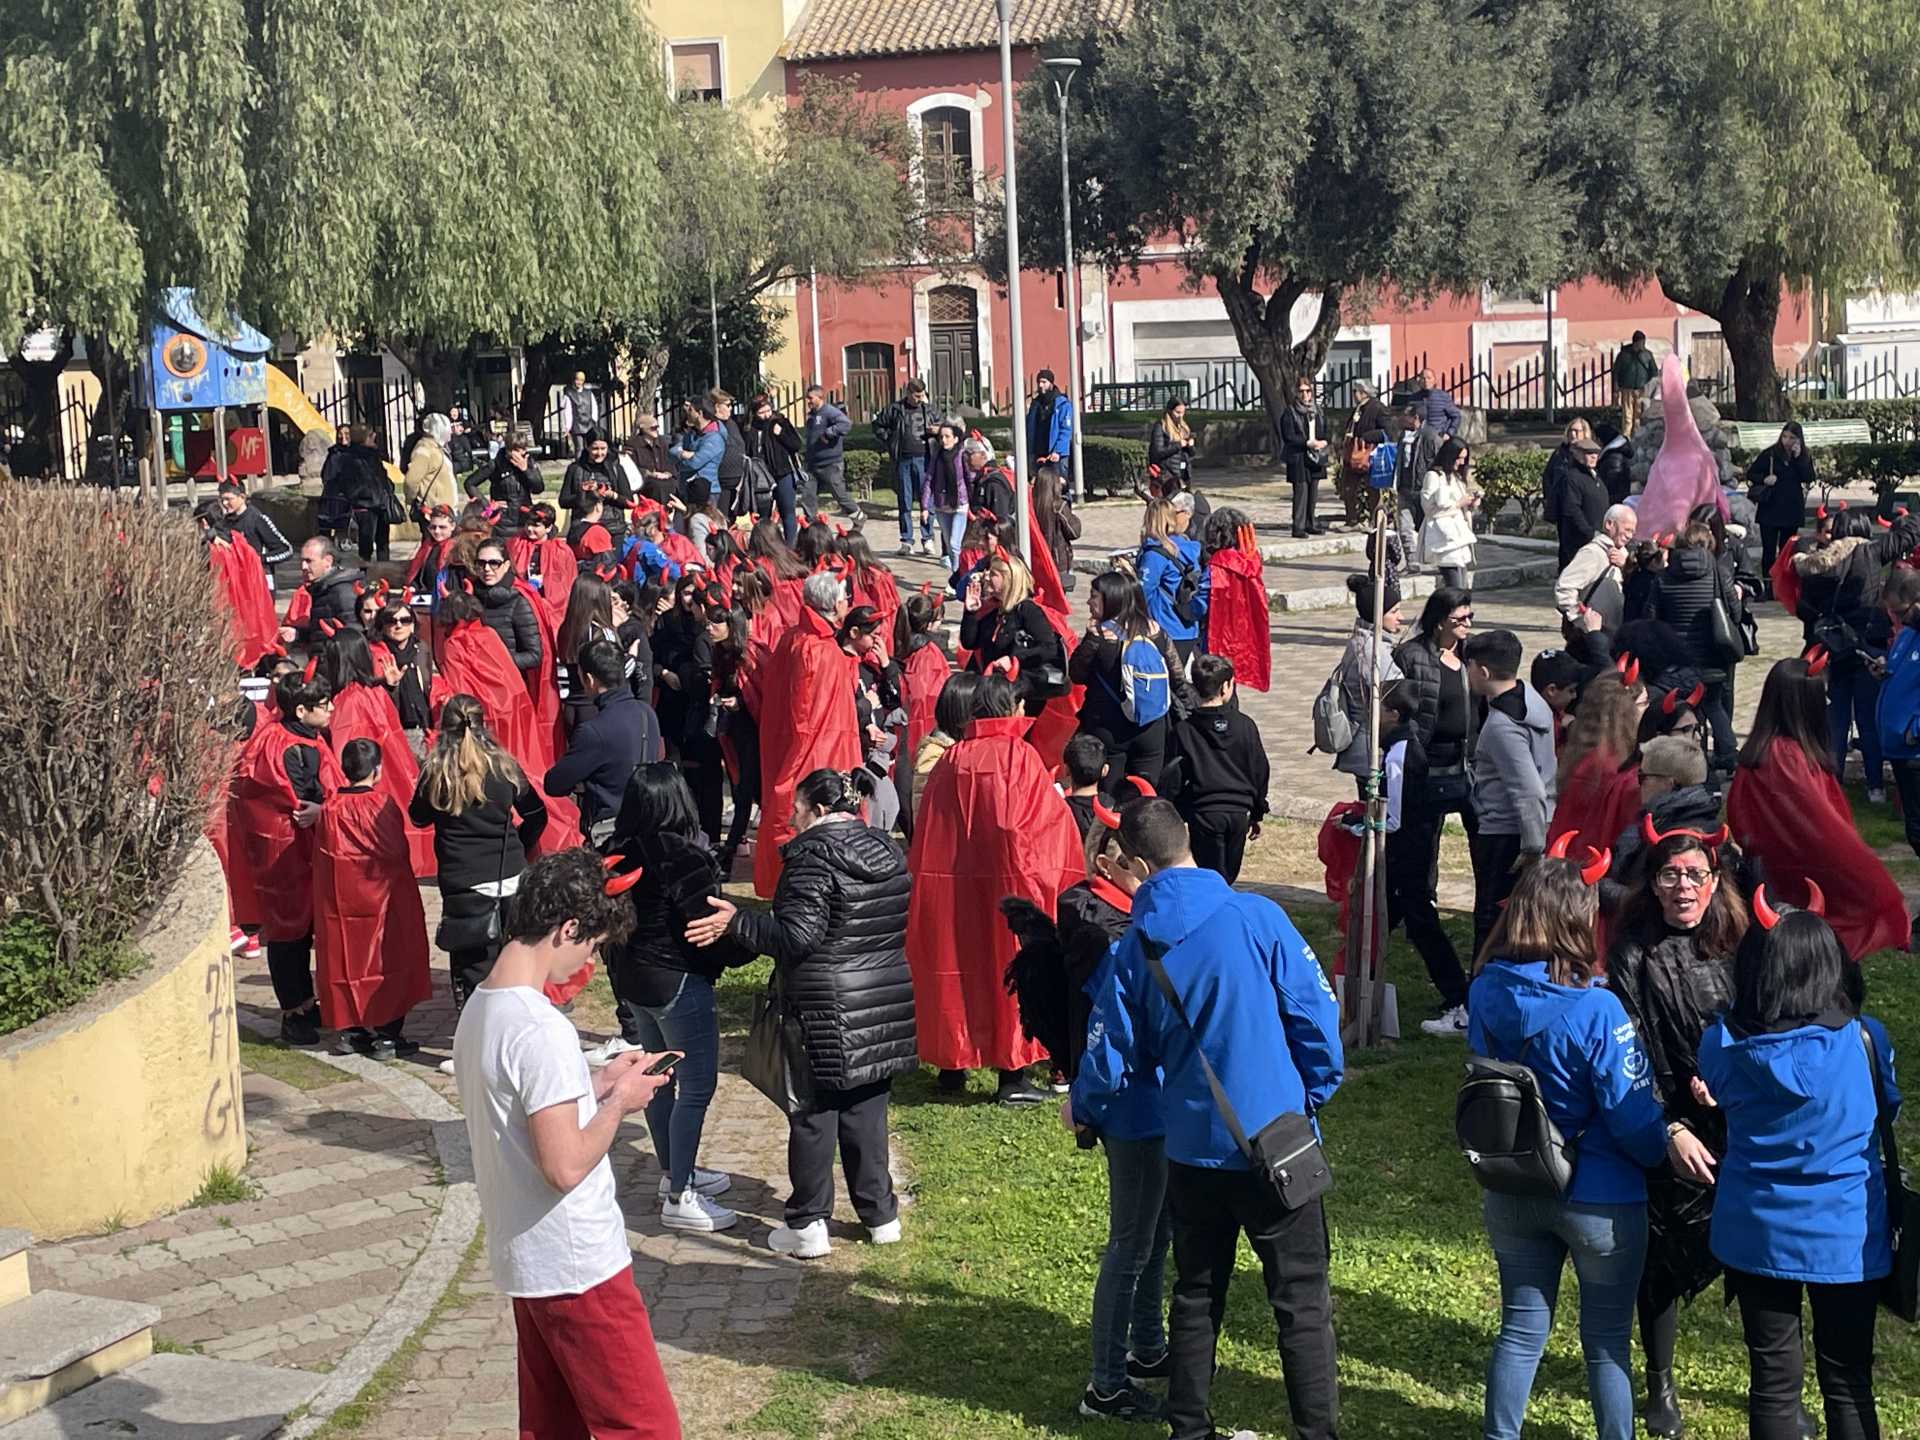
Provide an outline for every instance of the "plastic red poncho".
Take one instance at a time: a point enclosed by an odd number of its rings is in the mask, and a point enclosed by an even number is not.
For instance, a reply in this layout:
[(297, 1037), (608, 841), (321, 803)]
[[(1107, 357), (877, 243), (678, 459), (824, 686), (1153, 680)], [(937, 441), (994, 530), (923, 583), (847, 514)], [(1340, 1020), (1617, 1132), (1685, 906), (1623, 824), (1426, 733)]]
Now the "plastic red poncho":
[(918, 803), (908, 866), (912, 877), (907, 938), (921, 1059), (942, 1069), (1021, 1068), (1043, 1058), (1045, 1049), (1025, 1036), (1003, 978), (1018, 945), (996, 913), (1005, 896), (1029, 901), (1052, 918), (1061, 892), (1084, 877), (1083, 847), (1071, 812), (1025, 736), (1027, 720), (1017, 717), (974, 720), (966, 738), (952, 745), (929, 775)]
[(1809, 880), (1819, 884), (1825, 897), (1827, 919), (1848, 954), (1857, 961), (1882, 949), (1907, 947), (1909, 929), (1903, 894), (1880, 860), (1859, 836), (1844, 792), (1829, 770), (1813, 762), (1796, 742), (1776, 738), (1759, 768), (1737, 767), (1727, 800), (1727, 819), (1734, 840), (1761, 866), (1770, 898), (1796, 904), (1807, 900)]
[(536, 562), (541, 584), (534, 590), (553, 617), (556, 626), (563, 623), (578, 570), (578, 563), (572, 551), (562, 540), (550, 539), (536, 543), (522, 535), (507, 541), (508, 556), (516, 577), (531, 584), (529, 577)]
[(410, 563), (405, 580), (406, 588), (411, 592), (432, 594), (437, 588), (440, 572), (444, 567), (450, 554), (453, 542), (451, 538), (445, 541), (423, 540)]
[(704, 569), (710, 565), (709, 558), (696, 547), (690, 537), (678, 531), (667, 529), (662, 532), (658, 548), (684, 573), (691, 569)]
[(286, 627), (297, 627), (307, 622), (311, 618), (312, 594), (305, 585), (300, 585), (290, 592), (282, 623)]
[[(352, 740), (367, 739), (381, 747), (380, 792), (392, 799), (403, 818), (418, 782), (418, 768), (393, 701), (384, 687), (353, 683), (337, 692), (327, 738), (337, 759)], [(437, 872), (432, 829), (406, 825), (410, 873), (418, 878), (430, 878)]]
[(399, 807), (385, 790), (342, 790), (329, 798), (316, 825), (313, 874), (315, 987), (324, 1024), (331, 1029), (370, 1028), (397, 1020), (431, 996), (430, 961), (421, 895), (408, 863), (408, 838)]
[(1585, 856), (1586, 847), (1609, 850), (1622, 832), (1637, 819), (1640, 809), (1638, 766), (1621, 769), (1618, 757), (1594, 750), (1577, 764), (1560, 791), (1547, 834), (1549, 846), (1569, 830), (1575, 834), (1569, 854), (1577, 860)]
[[(1071, 604), (1049, 548), (1037, 539), (1041, 534), (1029, 495), (1028, 505), (1033, 558), (1030, 570), (1034, 585), (1033, 599), (1040, 605), (1062, 642), (1063, 670), (1079, 639), (1070, 622)], [(1073, 685), (1065, 695), (1050, 697), (1026, 735), (1050, 775), (1061, 763), (1065, 745), (1077, 731), (1079, 711), (1084, 702), (1085, 686)]]
[(309, 740), (290, 731), (283, 721), (277, 720), (255, 734), (244, 750), (234, 784), (227, 825), (230, 852), (245, 869), (259, 903), (260, 938), (266, 942), (296, 941), (309, 935), (313, 927), (313, 871), (314, 829), (296, 827), (293, 817), (298, 801), (285, 769), (284, 753), (295, 744), (310, 746), (318, 753), (321, 789), (329, 797), (344, 784), (337, 765), (324, 740)]
[(535, 711), (536, 720), (546, 738), (550, 763), (565, 750), (566, 738), (561, 716), (562, 709), (556, 672), (559, 622), (551, 608), (543, 602), (538, 591), (523, 579), (516, 579), (515, 588), (528, 599), (541, 639), (541, 659), (533, 669), (521, 672)]
[(882, 567), (876, 567), (864, 582), (857, 567), (848, 573), (851, 604), (872, 606), (876, 613), (878, 634), (890, 652), (894, 642), (895, 618), (901, 606), (898, 584), (891, 572)]
[(1800, 589), (1799, 576), (1792, 563), (1800, 538), (1797, 534), (1788, 537), (1781, 547), (1769, 575), (1772, 582), (1774, 598), (1782, 605), (1790, 616), (1797, 614)]
[(810, 608), (803, 613), (800, 625), (784, 636), (770, 658), (759, 689), (768, 700), (759, 719), (762, 785), (761, 818), (755, 846), (755, 891), (764, 898), (773, 895), (781, 868), (780, 849), (792, 835), (791, 812), (796, 785), (816, 768), (850, 771), (862, 758), (853, 693), (855, 660), (839, 649), (831, 623)]
[(1216, 551), (1209, 562), (1210, 596), (1206, 624), (1207, 650), (1232, 661), (1236, 685), (1265, 693), (1271, 686), (1270, 620), (1262, 564), (1258, 556), (1240, 548)]
[(909, 655), (903, 667), (905, 698), (908, 717), (906, 749), (901, 753), (909, 770), (925, 738), (934, 728), (934, 715), (939, 693), (952, 673), (952, 666), (937, 642), (929, 637), (927, 642)]
[(459, 693), (471, 694), (482, 706), (489, 732), (536, 782), (552, 764), (551, 737), (541, 732), (527, 685), (498, 635), (478, 619), (460, 624), (446, 633), (438, 670), (432, 680), (430, 706), (435, 717), (448, 698)]
[(207, 555), (215, 584), (216, 606), (231, 618), (234, 659), (240, 668), (250, 670), (265, 655), (280, 648), (277, 632), (279, 624), (263, 567), (256, 552), (242, 536), (210, 544)]

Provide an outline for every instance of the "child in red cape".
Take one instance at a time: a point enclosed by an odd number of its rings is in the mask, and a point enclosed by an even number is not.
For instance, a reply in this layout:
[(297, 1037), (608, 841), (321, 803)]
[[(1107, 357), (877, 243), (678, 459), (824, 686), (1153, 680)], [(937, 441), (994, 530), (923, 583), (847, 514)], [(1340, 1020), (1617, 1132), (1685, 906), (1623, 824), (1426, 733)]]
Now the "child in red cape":
[(578, 562), (568, 544), (552, 535), (557, 518), (553, 507), (540, 503), (527, 512), (523, 532), (507, 541), (508, 551), (515, 575), (533, 587), (558, 625), (563, 622), (578, 569)]
[(419, 1047), (401, 1034), (407, 1012), (432, 996), (423, 904), (408, 859), (408, 837), (400, 808), (383, 782), (380, 746), (360, 737), (343, 746), (340, 763), (344, 784), (323, 806), (315, 831), (314, 881), (315, 957), (318, 997), (323, 1024), (342, 1033), (341, 1046), (382, 1058), (411, 1054)]
[(1236, 685), (1266, 693), (1271, 681), (1270, 618), (1261, 556), (1251, 521), (1238, 510), (1223, 508), (1209, 516), (1206, 529), (1209, 602), (1204, 620), (1205, 648), (1210, 653), (1223, 655), (1233, 662)]
[(324, 735), (333, 709), (326, 685), (289, 673), (275, 688), (277, 716), (247, 745), (234, 784), (229, 819), (229, 845), (247, 871), (259, 903), (260, 938), (267, 946), (269, 967), (276, 998), (282, 1012), (282, 1040), (293, 1045), (312, 1045), (319, 1037), (310, 964), (313, 930), (313, 828), (325, 800), (341, 787), (342, 777)]
[[(382, 756), (378, 785), (402, 813), (413, 796), (419, 771), (390, 691), (376, 673), (368, 642), (362, 631), (345, 629), (330, 639), (322, 652), (317, 674), (333, 691), (333, 714), (327, 737), (336, 759), (343, 762), (347, 745), (361, 738), (373, 742)], [(435, 875), (432, 830), (408, 826), (406, 830), (409, 872), (419, 879)]]
[(1609, 849), (1617, 836), (1638, 817), (1640, 803), (1637, 765), (1622, 765), (1636, 751), (1639, 719), (1646, 706), (1646, 692), (1631, 664), (1627, 672), (1606, 671), (1587, 682), (1559, 757), (1556, 807), (1547, 832), (1549, 845), (1570, 831), (1574, 837), (1570, 854), (1584, 855), (1586, 848)]
[(941, 1070), (941, 1088), (959, 1090), (967, 1068), (992, 1067), (1000, 1072), (999, 1098), (1006, 1104), (1034, 1103), (1045, 1097), (1026, 1083), (1019, 1071), (1045, 1057), (1045, 1048), (1022, 1034), (1016, 1001), (1007, 992), (1003, 978), (1017, 946), (1011, 933), (989, 920), (1005, 898), (1026, 900), (1053, 919), (1059, 894), (1085, 876), (1084, 850), (1072, 814), (1025, 735), (1028, 721), (1017, 713), (1012, 688), (1001, 676), (989, 674), (978, 682), (974, 722), (935, 765), (921, 796), (908, 863), (912, 879), (907, 936), (921, 1058)]
[(760, 723), (762, 797), (760, 825), (755, 844), (754, 877), (756, 892), (765, 899), (774, 895), (781, 867), (780, 849), (793, 834), (791, 815), (795, 787), (808, 773), (823, 768), (846, 772), (862, 762), (852, 683), (857, 662), (841, 649), (835, 631), (849, 608), (843, 584), (831, 574), (809, 576), (804, 585), (806, 604), (799, 625), (784, 634), (767, 662), (758, 690), (764, 698)]
[(1827, 919), (1849, 955), (1856, 961), (1885, 948), (1906, 948), (1910, 933), (1903, 894), (1873, 850), (1860, 837), (1843, 790), (1830, 770), (1823, 655), (1817, 652), (1813, 661), (1793, 657), (1778, 661), (1769, 672), (1749, 735), (1741, 750), (1727, 801), (1727, 819), (1734, 839), (1757, 866), (1770, 895), (1799, 902), (1812, 882), (1825, 894)]

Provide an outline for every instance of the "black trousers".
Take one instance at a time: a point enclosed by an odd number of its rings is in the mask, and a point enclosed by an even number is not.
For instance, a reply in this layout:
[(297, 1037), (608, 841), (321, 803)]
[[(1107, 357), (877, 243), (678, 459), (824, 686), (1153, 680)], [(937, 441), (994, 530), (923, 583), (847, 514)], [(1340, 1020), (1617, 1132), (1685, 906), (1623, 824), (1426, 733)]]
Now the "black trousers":
[(1828, 1440), (1877, 1440), (1881, 1433), (1872, 1391), (1873, 1345), (1879, 1280), (1842, 1284), (1807, 1284), (1729, 1271), (1729, 1280), (1739, 1302), (1750, 1364), (1749, 1435), (1756, 1440), (1798, 1440), (1804, 1366), (1801, 1309), (1803, 1287), (1811, 1306), (1817, 1379), (1824, 1401)]
[(502, 946), (496, 943), (477, 947), (456, 949), (449, 952), (449, 963), (452, 986), (457, 1008), (463, 1005), (472, 992), (489, 976)]
[(1400, 829), (1387, 837), (1386, 856), (1389, 926), (1404, 925), (1407, 937), (1420, 954), (1445, 1009), (1466, 1004), (1468, 982), (1452, 943), (1440, 922), (1435, 902), (1435, 871), (1442, 823), (1448, 813), (1461, 814), (1471, 840), (1478, 830), (1470, 799), (1430, 808), (1409, 796), (1404, 802)]
[(1767, 526), (1763, 525), (1760, 529), (1762, 544), (1762, 578), (1770, 580), (1771, 572), (1779, 551), (1786, 541), (1797, 534), (1797, 528)]
[(310, 934), (294, 941), (268, 941), (265, 947), (270, 977), (277, 1003), (283, 1011), (298, 1011), (310, 1005), (315, 998), (311, 966), (312, 938)]
[(1321, 1203), (1317, 1200), (1293, 1212), (1285, 1210), (1269, 1184), (1248, 1171), (1217, 1170), (1169, 1162), (1168, 1191), (1176, 1275), (1169, 1313), (1169, 1342), (1172, 1360), (1167, 1414), (1173, 1440), (1210, 1440), (1216, 1433), (1208, 1402), (1215, 1357), (1240, 1232), (1244, 1231), (1261, 1264), (1267, 1296), (1273, 1309), (1293, 1432), (1301, 1440), (1331, 1440), (1337, 1433), (1336, 1347), (1331, 1318), (1328, 1233)]
[(390, 526), (386, 508), (382, 505), (377, 508), (354, 510), (353, 515), (356, 530), (358, 555), (363, 560), (388, 558), (390, 549)]
[(1479, 955), (1499, 916), (1501, 903), (1509, 897), (1518, 879), (1513, 867), (1522, 852), (1520, 835), (1492, 835), (1477, 830), (1470, 839), (1470, 851), (1475, 881), (1474, 922), (1472, 958)]
[(1906, 841), (1916, 854), (1920, 856), (1920, 760), (1892, 760), (1888, 762), (1900, 800)]
[(1235, 882), (1241, 870), (1250, 823), (1250, 812), (1244, 809), (1203, 811), (1188, 818), (1190, 842), (1194, 859), (1199, 866), (1216, 871), (1230, 884)]
[(1082, 727), (1084, 733), (1093, 734), (1105, 746), (1108, 771), (1100, 786), (1102, 793), (1110, 803), (1124, 791), (1130, 797), (1138, 793), (1124, 782), (1127, 775), (1136, 775), (1157, 787), (1164, 767), (1166, 742), (1169, 723), (1166, 716), (1128, 734), (1097, 727)]
[(1702, 712), (1708, 723), (1711, 735), (1711, 751), (1713, 762), (1717, 767), (1731, 770), (1735, 763), (1737, 747), (1731, 722), (1730, 711), (1733, 673), (1730, 668), (1725, 679), (1707, 684), (1702, 704)]
[(792, 1192), (784, 1211), (787, 1225), (795, 1229), (831, 1216), (833, 1205), (832, 1166), (837, 1143), (850, 1199), (862, 1223), (872, 1229), (897, 1219), (898, 1208), (888, 1163), (887, 1118), (890, 1080), (844, 1090), (819, 1089), (812, 1109), (791, 1116), (788, 1163)]
[(1287, 461), (1287, 478), (1291, 486), (1291, 531), (1296, 537), (1305, 534), (1316, 522), (1317, 491), (1320, 475), (1302, 459), (1296, 457)]

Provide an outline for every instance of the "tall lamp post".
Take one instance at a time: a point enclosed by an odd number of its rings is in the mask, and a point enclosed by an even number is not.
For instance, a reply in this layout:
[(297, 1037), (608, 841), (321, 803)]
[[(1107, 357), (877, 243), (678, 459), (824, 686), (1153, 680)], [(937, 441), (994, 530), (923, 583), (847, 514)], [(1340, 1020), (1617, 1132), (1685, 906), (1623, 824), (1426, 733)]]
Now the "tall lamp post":
[(1020, 260), (1013, 104), (1014, 100), (1010, 14), (1012, 0), (997, 0), (1002, 91), (1002, 138), (1010, 345), (1012, 434), (1015, 474), (1018, 547), (1024, 562), (1031, 563), (1029, 452), (1025, 424), (1025, 379), (1020, 280)]
[(1074, 251), (1068, 140), (1068, 96), (1073, 79), (1083, 64), (1077, 57), (1056, 57), (1045, 61), (1053, 81), (1059, 108), (1059, 140), (1064, 238), (1064, 298), (1068, 321), (1068, 345), (1071, 382), (1068, 392), (1069, 403), (1077, 405), (1071, 437), (1071, 464), (1075, 502), (1085, 499), (1081, 436), (1086, 414), (1080, 345), (1081, 312), (1078, 277)]

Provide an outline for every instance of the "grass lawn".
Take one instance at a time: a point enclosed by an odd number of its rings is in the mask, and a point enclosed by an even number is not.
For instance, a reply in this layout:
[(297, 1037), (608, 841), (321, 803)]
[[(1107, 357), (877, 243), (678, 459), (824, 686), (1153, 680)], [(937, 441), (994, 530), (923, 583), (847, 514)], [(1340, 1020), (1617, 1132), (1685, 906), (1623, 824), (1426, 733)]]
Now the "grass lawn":
[[(940, 1096), (926, 1070), (896, 1085), (892, 1128), (914, 1180), (906, 1243), (888, 1252), (863, 1249), (810, 1275), (801, 1306), (818, 1325), (812, 1361), (785, 1374), (767, 1405), (736, 1427), (739, 1434), (801, 1440), (984, 1440), (1124, 1433), (1110, 1422), (1081, 1421), (1074, 1409), (1087, 1372), (1091, 1291), (1105, 1232), (1105, 1171), (1098, 1153), (1077, 1151), (1050, 1106), (1020, 1114), (991, 1105), (984, 1075), (965, 1098)], [(1323, 1117), (1337, 1187), (1329, 1200), (1344, 1432), (1348, 1437), (1465, 1437), (1478, 1436), (1485, 1364), (1498, 1324), (1497, 1276), (1478, 1216), (1479, 1194), (1450, 1138), (1461, 1045), (1418, 1035), (1434, 1004), (1418, 960), (1397, 939), (1389, 962), (1411, 1038), (1392, 1050), (1350, 1057), (1347, 1081)], [(1218, 1424), (1286, 1435), (1285, 1395), (1255, 1261), (1243, 1244), (1221, 1349), (1214, 1403)], [(1746, 1361), (1735, 1312), (1724, 1310), (1715, 1286), (1684, 1313), (1677, 1374), (1690, 1436), (1727, 1438), (1745, 1434)], [(1569, 1268), (1555, 1330), (1534, 1387), (1527, 1434), (1569, 1440), (1593, 1433), (1576, 1327), (1577, 1289)], [(1876, 1382), (1885, 1434), (1920, 1435), (1920, 1337), (1882, 1312)], [(1920, 1033), (1920, 981), (1907, 957), (1889, 954), (1868, 963), (1871, 1005), (1900, 1042)], [(1306, 827), (1271, 827), (1253, 859), (1260, 881), (1318, 887)], [(1325, 960), (1338, 949), (1329, 908), (1295, 905), (1293, 917)], [(758, 967), (728, 977), (730, 1025), (764, 972)], [(1458, 944), (1466, 917), (1451, 916)]]
[(248, 1038), (243, 1035), (240, 1041), (240, 1056), (243, 1069), (265, 1075), (301, 1090), (315, 1090), (342, 1083), (351, 1078), (348, 1074), (279, 1041)]

